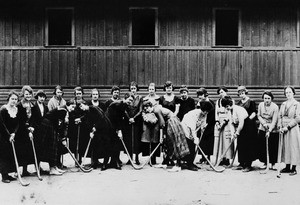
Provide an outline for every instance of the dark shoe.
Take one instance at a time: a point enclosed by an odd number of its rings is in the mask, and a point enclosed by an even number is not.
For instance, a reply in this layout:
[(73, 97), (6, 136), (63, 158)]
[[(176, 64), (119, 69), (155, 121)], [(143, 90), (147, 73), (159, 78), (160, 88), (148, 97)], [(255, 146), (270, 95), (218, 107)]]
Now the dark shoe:
[(119, 158), (117, 162), (121, 167), (123, 163)]
[(8, 174), (8, 178), (10, 181), (14, 181), (18, 179), (14, 177), (13, 177), (9, 175)]
[(36, 174), (32, 173), (28, 172), (29, 171), (25, 171), (22, 173), (22, 177), (30, 176), (34, 176)]
[(293, 176), (297, 174), (297, 171), (296, 170), (292, 170), (289, 174), (291, 176)]
[(224, 164), (225, 166), (229, 166), (230, 164), (230, 163), (229, 159), (225, 159)]
[(103, 164), (101, 168), (101, 171), (103, 171), (107, 169), (107, 165), (105, 164)]
[(129, 159), (126, 164), (126, 165), (130, 165), (131, 163)]
[(188, 164), (187, 169), (193, 171), (198, 171), (198, 168), (193, 165), (189, 165)]
[(139, 165), (140, 165), (139, 159), (136, 159), (136, 164)]
[(292, 171), (288, 168), (285, 168), (281, 170), (281, 173), (290, 173)]
[(5, 183), (10, 183), (10, 180), (8, 179), (2, 179), (2, 182)]
[(40, 174), (43, 175), (49, 175), (50, 174), (49, 171), (48, 171), (41, 169), (40, 170)]

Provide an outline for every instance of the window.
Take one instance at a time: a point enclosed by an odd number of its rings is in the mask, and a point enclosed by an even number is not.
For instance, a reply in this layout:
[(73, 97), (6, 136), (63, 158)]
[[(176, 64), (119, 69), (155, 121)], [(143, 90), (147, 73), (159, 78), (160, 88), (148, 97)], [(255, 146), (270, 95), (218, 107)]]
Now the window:
[(46, 10), (46, 17), (45, 38), (45, 42), (47, 46), (73, 46), (74, 44), (74, 9), (72, 8), (52, 8)]
[(158, 40), (157, 17), (157, 8), (130, 8), (131, 20), (130, 27), (129, 32), (130, 30), (129, 37), (129, 44), (132, 45), (158, 45), (157, 38)]
[(214, 28), (213, 34), (214, 40), (214, 45), (217, 46), (239, 46), (240, 44), (240, 11), (237, 9), (214, 9), (214, 24), (213, 28)]

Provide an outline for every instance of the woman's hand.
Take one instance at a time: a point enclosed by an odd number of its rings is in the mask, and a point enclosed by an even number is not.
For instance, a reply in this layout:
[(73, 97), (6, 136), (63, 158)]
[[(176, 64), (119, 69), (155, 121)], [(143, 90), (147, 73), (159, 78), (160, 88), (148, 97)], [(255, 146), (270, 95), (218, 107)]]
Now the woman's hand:
[(12, 142), (13, 142), (15, 137), (15, 133), (11, 133), (10, 136), (9, 141)]
[(130, 124), (136, 123), (135, 122), (134, 118), (130, 118), (129, 121)]

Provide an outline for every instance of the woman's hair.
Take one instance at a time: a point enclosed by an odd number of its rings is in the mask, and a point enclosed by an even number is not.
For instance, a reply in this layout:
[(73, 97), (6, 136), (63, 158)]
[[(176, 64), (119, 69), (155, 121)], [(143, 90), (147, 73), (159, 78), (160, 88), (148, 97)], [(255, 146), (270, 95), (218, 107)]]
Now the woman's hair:
[(54, 89), (53, 94), (56, 95), (56, 91), (58, 90), (62, 91), (62, 94), (65, 94), (63, 92), (63, 88), (59, 85), (57, 85)]
[(201, 87), (202, 88), (198, 89), (196, 93), (197, 93), (197, 97), (202, 96), (200, 95), (204, 95), (206, 98), (208, 95), (207, 90), (205, 88)]
[(74, 95), (76, 95), (76, 91), (81, 91), (83, 95), (84, 93), (83, 88), (79, 86), (78, 86), (74, 88)]
[(129, 91), (132, 91), (130, 90), (131, 86), (135, 86), (138, 92), (139, 90), (139, 88), (137, 82), (133, 81), (129, 84)]
[(233, 101), (231, 97), (229, 96), (225, 96), (225, 97), (221, 99), (221, 105), (224, 107), (229, 106), (227, 105), (232, 106), (233, 105)]
[(91, 88), (91, 92), (90, 97), (92, 97), (93, 90), (94, 92), (95, 90), (98, 94), (98, 98), (100, 98), (100, 92), (97, 88), (93, 88), (92, 90)]
[(11, 90), (8, 94), (7, 101), (9, 101), (9, 100), (12, 95), (16, 95), (19, 100), (19, 95), (15, 90)]
[(113, 86), (111, 89), (111, 93), (112, 95), (114, 91), (118, 90), (120, 93), (120, 88), (117, 86)]
[(170, 81), (166, 81), (163, 87), (163, 90), (166, 91), (166, 88), (172, 86), (172, 91), (174, 91), (174, 87), (172, 82)]
[(217, 90), (217, 94), (220, 94), (221, 89), (222, 90), (226, 92), (227, 94), (228, 90), (225, 86), (220, 86)]
[(271, 91), (267, 90), (263, 92), (265, 93), (262, 94), (262, 99), (264, 99), (264, 95), (266, 95), (270, 96), (273, 101), (274, 97)]
[(213, 106), (211, 102), (207, 101), (200, 101), (200, 109), (203, 111), (211, 112), (209, 111), (213, 110)]
[(147, 100), (145, 101), (144, 101), (142, 105), (142, 109), (144, 109), (146, 107), (152, 107), (153, 105), (151, 101)]
[(149, 87), (153, 86), (154, 88), (155, 93), (156, 92), (156, 88), (155, 83), (151, 82), (150, 84), (149, 82), (148, 89), (149, 91)]
[(293, 86), (287, 85), (289, 86), (284, 87), (284, 93), (285, 97), (287, 95), (285, 93), (287, 88), (290, 88), (295, 96), (295, 93), (296, 95), (295, 88)]
[(33, 94), (33, 89), (28, 85), (24, 85), (21, 90), (21, 96), (23, 97), (25, 93), (25, 91), (27, 91), (31, 94)]

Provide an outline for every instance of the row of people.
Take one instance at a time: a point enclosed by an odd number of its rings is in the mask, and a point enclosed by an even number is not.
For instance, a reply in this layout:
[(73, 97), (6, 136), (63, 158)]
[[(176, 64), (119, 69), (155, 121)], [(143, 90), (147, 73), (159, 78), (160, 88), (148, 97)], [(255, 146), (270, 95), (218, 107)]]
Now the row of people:
[[(60, 161), (60, 156), (66, 152), (61, 144), (66, 145), (69, 138), (69, 146), (80, 162), (83, 155), (92, 130), (96, 130), (89, 155), (95, 168), (99, 165), (98, 158), (104, 158), (102, 171), (110, 167), (121, 169), (119, 157), (121, 146), (119, 138), (124, 139), (131, 155), (136, 154), (135, 162), (139, 164), (138, 156), (140, 152), (147, 156), (164, 139), (163, 149), (166, 154), (162, 164), (173, 165), (175, 159), (178, 166), (184, 167), (195, 171), (199, 168), (194, 165), (195, 149), (194, 144), (198, 144), (200, 134), (201, 138), (200, 146), (208, 156), (224, 152), (227, 147), (231, 146), (221, 163), (225, 165), (229, 165), (229, 160), (234, 158), (234, 147), (231, 142), (235, 137), (239, 136), (237, 141), (239, 165), (236, 169), (242, 169), (247, 172), (251, 170), (252, 161), (259, 158), (262, 162), (266, 162), (265, 151), (266, 135), (270, 140), (270, 162), (274, 165), (277, 161), (279, 134), (280, 131), (284, 136), (291, 135), (291, 137), (283, 137), (283, 147), (282, 161), (287, 164), (283, 172), (290, 172), (291, 176), (297, 173), (296, 166), (299, 162), (299, 127), (295, 125), (299, 122), (299, 115), (298, 102), (293, 98), (295, 91), (293, 87), (288, 87), (283, 90), (288, 100), (283, 103), (279, 112), (277, 105), (271, 102), (273, 98), (272, 93), (268, 91), (263, 94), (263, 102), (259, 104), (257, 113), (255, 102), (248, 98), (246, 89), (243, 85), (238, 88), (238, 93), (242, 100), (235, 102), (227, 95), (227, 87), (220, 87), (217, 91), (221, 98), (215, 103), (208, 98), (207, 92), (203, 87), (196, 92), (199, 99), (197, 105), (199, 109), (195, 109), (195, 100), (188, 96), (188, 89), (185, 85), (180, 88), (180, 98), (173, 94), (174, 87), (171, 81), (167, 81), (164, 86), (166, 94), (160, 97), (155, 94), (155, 83), (150, 83), (148, 88), (149, 94), (144, 97), (138, 96), (138, 86), (136, 82), (132, 82), (129, 87), (131, 93), (126, 94), (124, 100), (119, 100), (120, 89), (115, 85), (112, 89), (112, 98), (104, 103), (99, 100), (100, 94), (96, 88), (91, 91), (91, 100), (86, 102), (83, 98), (83, 90), (80, 86), (74, 89), (74, 98), (67, 103), (62, 97), (63, 91), (60, 86), (55, 87), (54, 96), (48, 101), (48, 106), (43, 105), (47, 95), (42, 91), (36, 92), (37, 103), (32, 103), (33, 90), (28, 85), (22, 88), (23, 99), (18, 102), (18, 94), (12, 90), (8, 97), (8, 103), (1, 108), (1, 136), (0, 171), (2, 175), (2, 181), (9, 182), (12, 178), (7, 174), (13, 170), (12, 161), (12, 152), (9, 145), (9, 141), (15, 141), (24, 176), (29, 175), (26, 166), (33, 163), (33, 159), (29, 152), (30, 142), (29, 133), (34, 133), (34, 139), (37, 145), (39, 161), (49, 162), (50, 174), (60, 175), (65, 172)], [(161, 153), (157, 151), (151, 159), (152, 164), (156, 164), (156, 157)], [(149, 117), (148, 113), (154, 113), (154, 122), (146, 121)], [(259, 135), (257, 135), (256, 116), (260, 120)]]

